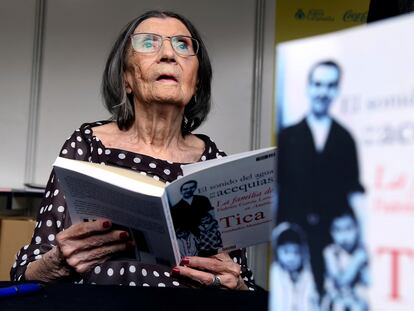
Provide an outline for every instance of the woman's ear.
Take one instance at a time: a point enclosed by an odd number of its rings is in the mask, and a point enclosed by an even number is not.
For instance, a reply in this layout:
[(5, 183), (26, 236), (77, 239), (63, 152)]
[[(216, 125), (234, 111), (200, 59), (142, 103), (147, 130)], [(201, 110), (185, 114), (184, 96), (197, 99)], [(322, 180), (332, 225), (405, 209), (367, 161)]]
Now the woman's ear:
[(127, 72), (124, 72), (123, 74), (124, 86), (127, 94), (128, 94), (132, 93), (132, 89), (129, 82), (129, 76)]
[(129, 84), (126, 84), (125, 89), (127, 94), (131, 94), (132, 93), (132, 89), (127, 85)]
[(199, 84), (199, 80), (198, 78), (195, 86), (193, 97), (194, 96), (196, 96), (198, 91)]

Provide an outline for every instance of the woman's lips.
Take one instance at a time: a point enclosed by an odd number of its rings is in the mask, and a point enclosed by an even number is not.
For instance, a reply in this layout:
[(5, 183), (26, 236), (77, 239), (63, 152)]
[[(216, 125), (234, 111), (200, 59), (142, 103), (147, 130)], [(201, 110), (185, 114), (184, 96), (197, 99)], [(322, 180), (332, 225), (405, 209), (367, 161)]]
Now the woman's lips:
[(174, 83), (178, 82), (177, 78), (175, 76), (166, 74), (163, 74), (157, 77), (156, 81), (165, 82), (176, 82)]

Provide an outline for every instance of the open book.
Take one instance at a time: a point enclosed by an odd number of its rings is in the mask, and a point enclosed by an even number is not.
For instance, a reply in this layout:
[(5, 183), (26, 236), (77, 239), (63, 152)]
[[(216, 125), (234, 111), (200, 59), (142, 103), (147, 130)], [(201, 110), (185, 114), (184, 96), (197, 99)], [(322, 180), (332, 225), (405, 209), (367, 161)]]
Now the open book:
[(205, 256), (222, 251), (228, 251), (264, 242), (269, 241), (272, 224), (272, 208), (276, 185), (275, 179), (276, 151), (274, 147), (237, 154), (222, 158), (182, 166), (184, 176), (167, 185), (148, 176), (144, 176), (138, 172), (121, 168), (81, 161), (67, 159), (58, 157), (54, 163), (55, 171), (64, 190), (70, 216), (73, 223), (92, 220), (100, 217), (109, 218), (115, 224), (130, 228), (138, 250), (137, 259), (144, 261), (170, 265), (178, 264), (182, 256), (191, 255)]

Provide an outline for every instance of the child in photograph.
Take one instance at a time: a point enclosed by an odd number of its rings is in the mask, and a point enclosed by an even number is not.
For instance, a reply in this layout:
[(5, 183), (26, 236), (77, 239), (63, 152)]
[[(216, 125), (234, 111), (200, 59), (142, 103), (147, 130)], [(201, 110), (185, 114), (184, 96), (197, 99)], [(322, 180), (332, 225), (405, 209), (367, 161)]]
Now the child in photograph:
[(178, 229), (177, 228), (176, 233), (177, 241), (179, 246), (180, 252), (181, 254), (185, 254), (185, 256), (196, 256), (198, 253), (198, 248), (199, 240), (191, 231)]
[(285, 223), (281, 223), (272, 231), (273, 262), (271, 266), (270, 303), (270, 311), (319, 311), (319, 300), (310, 266), (308, 247), (305, 237), (301, 228), (295, 224)]
[(364, 247), (361, 242), (361, 235), (357, 220), (353, 211), (349, 206), (339, 211), (333, 219), (331, 225), (331, 234), (333, 242), (324, 249), (324, 258), (326, 266), (325, 285), (326, 294), (322, 302), (322, 309), (336, 311), (368, 311), (367, 299), (368, 273), (368, 255)]

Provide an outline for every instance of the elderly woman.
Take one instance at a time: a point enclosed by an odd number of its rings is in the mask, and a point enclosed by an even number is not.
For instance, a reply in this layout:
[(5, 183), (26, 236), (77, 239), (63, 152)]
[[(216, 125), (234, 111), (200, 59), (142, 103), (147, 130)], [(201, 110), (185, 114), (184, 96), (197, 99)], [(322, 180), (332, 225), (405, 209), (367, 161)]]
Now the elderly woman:
[[(102, 90), (105, 103), (112, 116), (111, 120), (84, 124), (72, 134), (62, 147), (60, 156), (68, 158), (129, 168), (167, 183), (177, 179), (182, 173), (181, 164), (211, 159), (224, 155), (208, 136), (191, 134), (205, 119), (210, 107), (210, 96), (212, 72), (207, 51), (195, 27), (183, 16), (169, 12), (150, 11), (130, 22), (121, 33), (114, 45), (107, 61), (103, 77)], [(116, 284), (146, 286), (205, 286), (218, 285), (225, 288), (240, 289), (254, 288), (251, 273), (247, 266), (245, 250), (229, 253), (222, 253), (206, 258), (194, 256), (183, 258), (179, 266), (173, 268), (134, 261), (123, 256), (132, 246), (128, 232), (114, 229), (110, 219), (101, 219), (91, 222), (72, 224), (68, 214), (64, 194), (52, 170), (38, 216), (37, 223), (31, 243), (20, 250), (11, 271), (11, 280), (39, 280), (47, 282), (62, 281), (96, 284)]]

